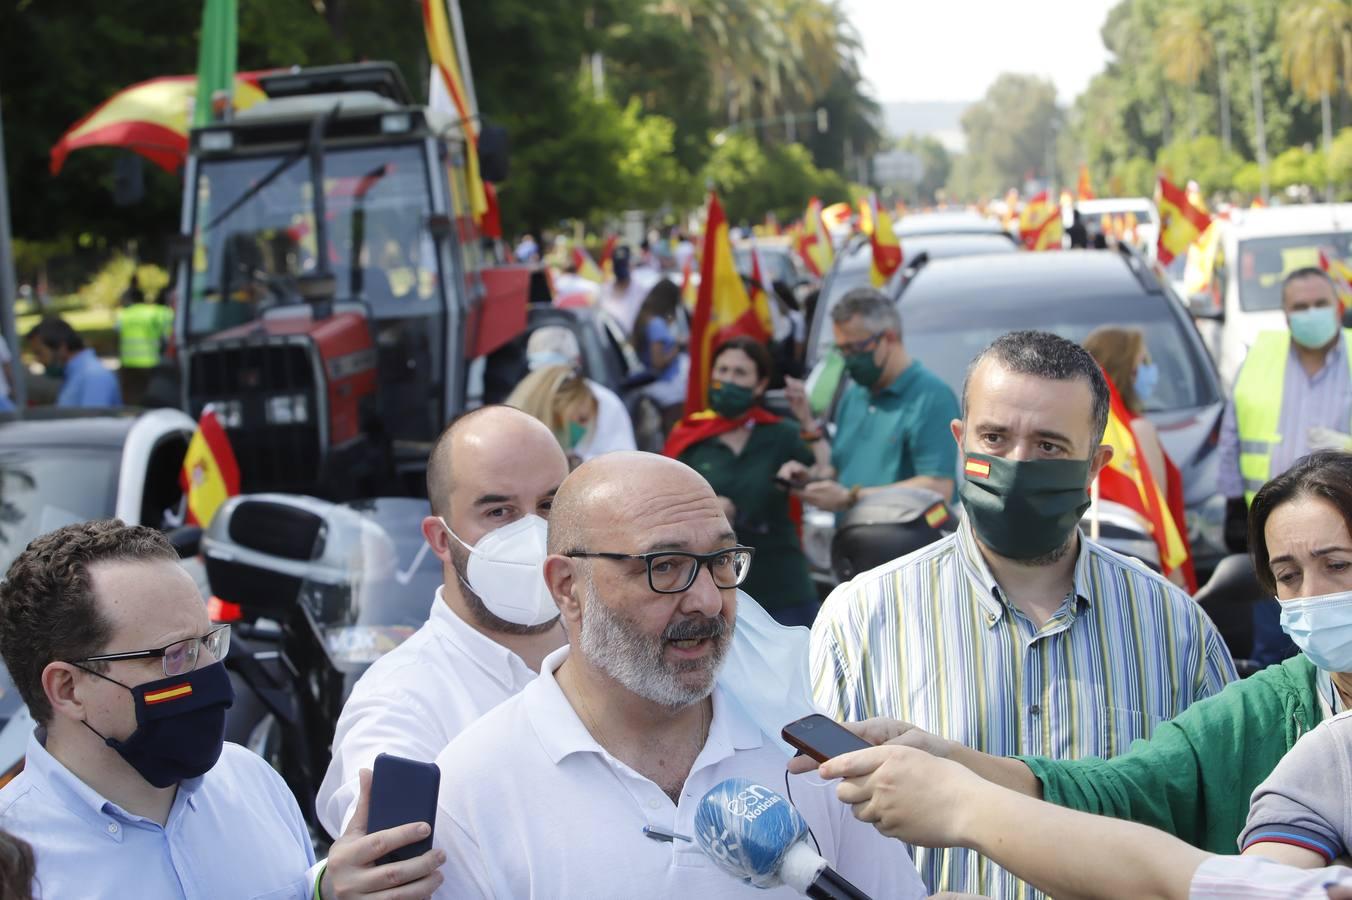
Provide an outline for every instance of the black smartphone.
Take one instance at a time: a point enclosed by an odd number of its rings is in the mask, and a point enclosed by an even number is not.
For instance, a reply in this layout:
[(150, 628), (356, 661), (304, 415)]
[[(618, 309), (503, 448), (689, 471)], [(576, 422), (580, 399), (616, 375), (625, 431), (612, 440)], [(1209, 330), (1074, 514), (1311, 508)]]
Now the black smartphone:
[[(418, 761), (383, 753), (375, 759), (372, 775), (367, 834), (414, 822), (426, 822), (434, 830), (440, 779), (440, 772), (435, 763)], [(413, 859), (431, 849), (433, 834), (429, 833), (425, 839), (393, 850), (377, 862), (382, 865), (390, 862)]]
[(782, 730), (782, 737), (787, 743), (819, 762), (824, 762), (834, 757), (873, 746), (821, 713), (813, 714), (786, 725)]

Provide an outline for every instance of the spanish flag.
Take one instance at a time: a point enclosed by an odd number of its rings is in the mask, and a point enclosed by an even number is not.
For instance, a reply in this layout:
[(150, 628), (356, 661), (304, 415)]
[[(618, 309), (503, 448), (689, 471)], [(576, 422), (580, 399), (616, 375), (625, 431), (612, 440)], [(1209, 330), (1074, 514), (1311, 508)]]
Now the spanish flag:
[(688, 310), (693, 312), (697, 304), (698, 298), (697, 288), (694, 282), (693, 275), (694, 262), (693, 257), (687, 259), (683, 266), (681, 288), (681, 300)]
[(1352, 304), (1352, 269), (1343, 260), (1330, 258), (1324, 250), (1320, 249), (1318, 255), (1318, 262), (1320, 269), (1326, 273), (1334, 283), (1336, 295), (1345, 309)]
[(227, 436), (213, 409), (208, 405), (202, 412), (197, 429), (189, 443), (180, 477), (180, 483), (187, 497), (187, 523), (208, 527), (217, 510), (224, 501), (240, 492), (240, 471)]
[[(423, 0), (423, 19), (429, 55), (440, 84), (445, 90), (463, 131), (466, 143), (466, 178), (468, 183), (470, 208), (476, 222), (482, 227), (490, 213), (489, 193), (481, 176), (477, 149), (478, 123), (471, 109), (447, 14), (446, 0)], [(429, 104), (437, 107), (439, 95), (434, 86)]]
[(618, 236), (614, 234), (610, 234), (606, 239), (603, 245), (601, 254), (600, 265), (604, 280), (609, 281), (614, 279), (614, 272), (613, 259), (614, 251), (618, 243)]
[[(1162, 489), (1150, 471), (1130, 423), (1135, 417), (1126, 407), (1111, 379), (1104, 373), (1110, 392), (1110, 414), (1102, 442), (1113, 447), (1113, 457), (1099, 475), (1100, 497), (1131, 509), (1143, 517), (1158, 548), (1163, 572), (1167, 575), (1182, 568), (1189, 592), (1195, 592), (1197, 587), (1183, 514), (1181, 482), (1178, 491), (1178, 509), (1171, 508), (1169, 484)], [(1170, 474), (1172, 479), (1177, 472), (1174, 468)]]
[(832, 266), (834, 251), (831, 239), (824, 226), (822, 205), (819, 199), (814, 197), (810, 201), (806, 211), (796, 246), (797, 251), (811, 273), (817, 278), (821, 279)]
[(850, 203), (842, 201), (831, 205), (822, 210), (822, 219), (828, 229), (833, 228), (841, 228), (849, 226), (854, 221), (854, 210)]
[[(50, 173), (59, 174), (69, 153), (75, 150), (99, 146), (112, 146), (130, 149), (171, 174), (177, 171), (186, 158), (188, 149), (189, 115), (197, 90), (197, 79), (193, 76), (166, 76), (137, 83), (119, 92), (101, 104), (67, 130), (50, 150)], [(233, 97), (234, 110), (243, 110), (266, 98), (258, 83), (258, 77), (265, 72), (247, 72), (236, 75)]]
[(1161, 175), (1157, 183), (1156, 201), (1160, 216), (1160, 225), (1157, 249), (1157, 257), (1160, 264), (1168, 266), (1176, 256), (1187, 253), (1188, 248), (1208, 229), (1212, 218), (1192, 204), (1183, 190), (1174, 185)]
[(770, 340), (772, 328), (767, 305), (754, 306), (735, 264), (726, 217), (716, 195), (711, 192), (700, 259), (701, 279), (691, 326), (689, 374), (685, 412), (689, 414), (703, 411), (708, 407), (707, 392), (713, 352), (718, 345), (734, 336), (745, 335), (761, 341)]
[(601, 270), (583, 247), (573, 246), (570, 252), (572, 262), (577, 270), (577, 275), (599, 284), (604, 281), (604, 276)]
[(1020, 238), (1026, 249), (1035, 251), (1061, 249), (1062, 234), (1061, 209), (1059, 204), (1052, 202), (1048, 191), (1043, 191), (1028, 200), (1020, 214), (1019, 225)]
[(876, 196), (871, 194), (867, 197), (859, 198), (859, 211), (858, 230), (867, 236), (872, 236), (875, 228), (875, 218), (874, 211), (877, 205)]
[(1095, 194), (1092, 188), (1089, 171), (1086, 164), (1081, 164), (1079, 170), (1077, 188), (1077, 200), (1090, 200), (1095, 199)]
[(904, 256), (900, 241), (894, 231), (891, 218), (887, 211), (877, 205), (876, 197), (871, 197), (870, 202), (872, 217), (874, 224), (870, 237), (872, 251), (871, 274), (871, 282), (874, 287), (882, 287), (902, 265)]

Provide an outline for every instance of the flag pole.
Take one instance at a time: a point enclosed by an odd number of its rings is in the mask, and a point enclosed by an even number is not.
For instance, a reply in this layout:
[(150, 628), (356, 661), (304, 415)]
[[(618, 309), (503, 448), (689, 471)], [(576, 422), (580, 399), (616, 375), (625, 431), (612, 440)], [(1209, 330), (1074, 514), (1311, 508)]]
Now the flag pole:
[(464, 32), (462, 18), (458, 0), (446, 0), (449, 9), (451, 29), (466, 94), (466, 101), (471, 117), (475, 119), (474, 129), (477, 134), (482, 124), (477, 120), (479, 111), (477, 97), (467, 44)]
[(7, 186), (7, 171), (4, 150), (3, 113), (0, 109), (0, 331), (10, 350), (13, 379), (12, 392), (17, 415), (21, 416), (26, 404), (26, 386), (25, 373), (20, 359), (17, 329), (16, 304), (17, 298)]

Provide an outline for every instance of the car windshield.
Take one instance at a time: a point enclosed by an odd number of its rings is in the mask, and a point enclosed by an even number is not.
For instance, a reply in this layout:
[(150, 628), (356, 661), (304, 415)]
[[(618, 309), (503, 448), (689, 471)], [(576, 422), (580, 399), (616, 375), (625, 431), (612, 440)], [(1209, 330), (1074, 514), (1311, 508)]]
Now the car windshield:
[(114, 514), (120, 455), (117, 451), (61, 447), (0, 450), (0, 572), (6, 571), (13, 560), (34, 538), (63, 526), (88, 520), (108, 518)]
[(1296, 269), (1319, 266), (1319, 255), (1322, 250), (1331, 260), (1348, 260), (1352, 255), (1352, 233), (1323, 233), (1247, 239), (1238, 243), (1237, 275), (1241, 308), (1246, 311), (1277, 310), (1281, 308), (1281, 284), (1286, 276)]
[(1012, 330), (1032, 328), (1052, 332), (1079, 343), (1099, 326), (1115, 325), (1142, 329), (1150, 355), (1161, 371), (1156, 388), (1146, 404), (1147, 411), (1162, 411), (1203, 406), (1218, 401), (1213, 380), (1206, 376), (1205, 362), (1198, 354), (1196, 342), (1188, 339), (1185, 320), (1167, 306), (1177, 302), (1165, 294), (1141, 294), (1118, 297), (1098, 296), (1088, 300), (1053, 304), (1034, 302), (1025, 294), (1007, 305), (989, 304), (974, 316), (972, 303), (951, 303), (924, 295), (923, 271), (902, 296), (901, 302), (907, 345), (915, 349), (916, 356), (958, 393), (970, 360), (998, 337)]
[[(317, 271), (317, 249), (309, 161), (304, 155), (288, 157), (274, 155), (204, 160), (198, 172), (194, 248), (187, 326), (190, 334), (207, 334), (255, 319), (264, 308), (295, 300), (296, 277)], [(336, 279), (336, 300), (364, 300), (373, 305), (432, 300), (437, 288), (436, 251), (428, 227), (428, 179), (421, 145), (406, 144), (325, 151), (324, 160), (328, 267)]]

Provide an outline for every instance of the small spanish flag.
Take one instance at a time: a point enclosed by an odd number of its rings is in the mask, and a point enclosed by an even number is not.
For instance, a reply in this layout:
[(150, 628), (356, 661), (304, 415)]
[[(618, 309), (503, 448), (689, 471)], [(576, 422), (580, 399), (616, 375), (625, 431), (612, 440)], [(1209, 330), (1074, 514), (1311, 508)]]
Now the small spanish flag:
[(947, 507), (942, 503), (937, 503), (924, 513), (925, 522), (932, 528), (938, 528), (950, 519), (949, 513)]
[(988, 478), (990, 473), (990, 464), (984, 461), (973, 459), (967, 459), (965, 465), (964, 471), (966, 475), (978, 478)]
[(144, 695), (146, 705), (153, 705), (190, 696), (193, 691), (191, 683), (186, 682), (148, 693)]

